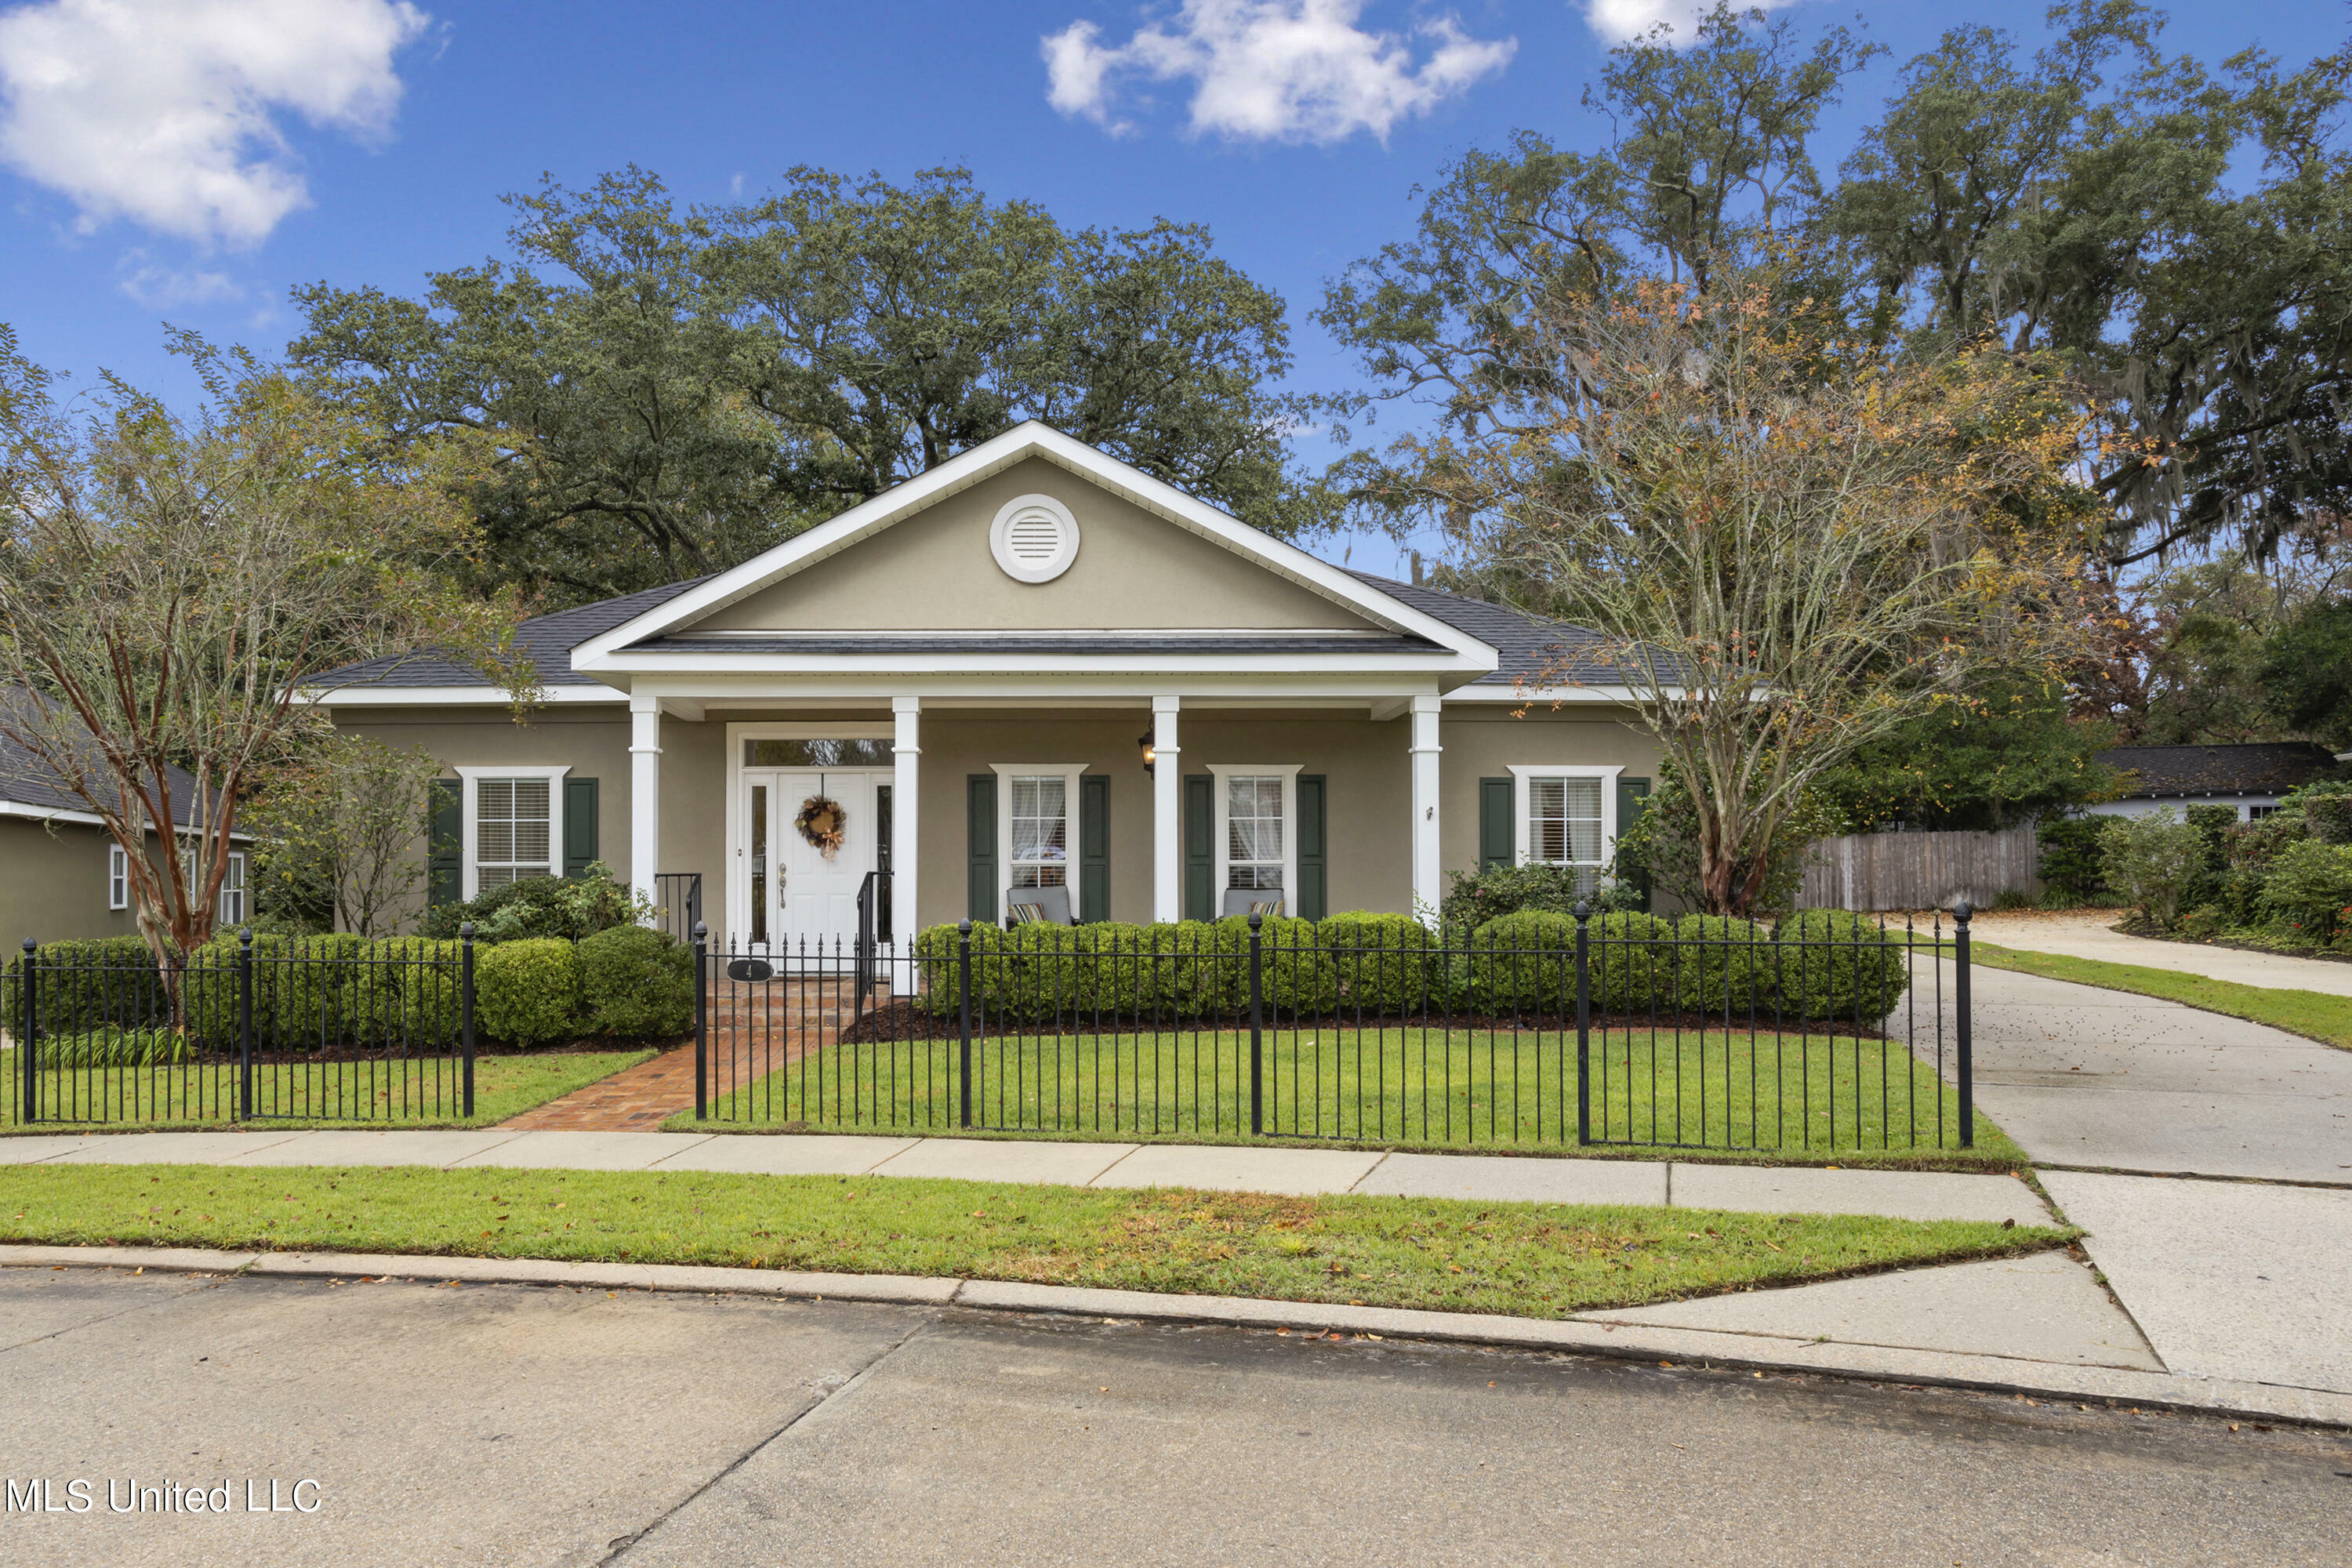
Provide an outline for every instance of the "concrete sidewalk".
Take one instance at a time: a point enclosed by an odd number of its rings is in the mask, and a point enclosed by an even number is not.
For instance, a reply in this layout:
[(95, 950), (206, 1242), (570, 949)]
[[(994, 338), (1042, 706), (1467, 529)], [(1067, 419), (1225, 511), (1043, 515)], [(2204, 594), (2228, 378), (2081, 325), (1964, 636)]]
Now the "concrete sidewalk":
[(1303, 1195), (1355, 1193), (1473, 1200), (1655, 1205), (1756, 1212), (1870, 1215), (1903, 1218), (2052, 1224), (2050, 1210), (2023, 1182), (2003, 1175), (1482, 1155), (1434, 1155), (1354, 1150), (897, 1137), (530, 1131), (499, 1128), (457, 1131), (197, 1131), (45, 1135), (0, 1139), (0, 1163), (214, 1163), (236, 1166), (404, 1165), (901, 1176), (1099, 1187), (1180, 1187)]

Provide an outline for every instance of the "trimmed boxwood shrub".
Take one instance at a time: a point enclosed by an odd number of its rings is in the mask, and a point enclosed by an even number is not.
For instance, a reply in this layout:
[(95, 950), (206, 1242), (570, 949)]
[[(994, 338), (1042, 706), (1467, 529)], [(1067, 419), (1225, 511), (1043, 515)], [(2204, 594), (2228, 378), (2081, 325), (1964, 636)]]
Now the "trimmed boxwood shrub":
[(1557, 1013), (1575, 1003), (1574, 957), (1576, 923), (1572, 916), (1530, 908), (1490, 920), (1472, 932), (1466, 945), (1472, 950), (1467, 964), (1468, 1002), (1473, 1005), (1501, 1013)]
[[(168, 994), (143, 938), (133, 935), (47, 943), (37, 947), (37, 1002), (39, 1028), (45, 1034), (85, 1031), (104, 1026), (136, 1027), (169, 1018)], [(20, 1032), (22, 950), (5, 954), (5, 985), (0, 987), (0, 1023), (13, 1036)]]
[[(368, 952), (370, 943), (348, 933), (299, 937), (268, 933), (253, 937), (253, 1042), (257, 1050), (299, 1050), (351, 1043), (372, 1000), (377, 981), (372, 967), (351, 962)], [(226, 1050), (238, 1045), (240, 941), (235, 932), (220, 935), (191, 954), (184, 983), (188, 1030), (209, 1050)]]
[(478, 946), (476, 952), (477, 1032), (488, 1039), (520, 1047), (538, 1046), (571, 1036), (577, 1031), (581, 973), (573, 943), (558, 938), (532, 938)]
[[(421, 937), (394, 937), (370, 942), (368, 955), (376, 961), (364, 987), (347, 988), (345, 1016), (354, 1043), (371, 1046), (396, 1045), (414, 1049), (434, 1049), (459, 1039), (462, 1030), (462, 943)], [(488, 949), (477, 946), (477, 963)]]
[(1438, 940), (1421, 921), (1408, 915), (1349, 910), (1328, 917), (1315, 927), (1315, 939), (1330, 954), (1335, 1005), (1342, 1011), (1388, 1016), (1415, 1013), (1442, 1005), (1444, 978), (1441, 961), (1431, 953)]
[(1614, 911), (1592, 918), (1588, 926), (1589, 996), (1593, 1010), (1607, 1014), (1645, 1013), (1652, 1009), (1654, 998), (1664, 998), (1658, 977), (1671, 973), (1669, 953), (1660, 945), (1673, 936), (1673, 921), (1640, 911)]
[(1749, 921), (1727, 917), (1686, 914), (1676, 919), (1665, 934), (1669, 944), (1660, 951), (1654, 984), (1659, 1010), (1723, 1014), (1727, 1009), (1737, 1017), (1744, 1017), (1752, 1005), (1769, 1010), (1773, 998), (1771, 934)]
[(1783, 1023), (1793, 1023), (1800, 1019), (1877, 1023), (1891, 1013), (1908, 985), (1903, 942), (1867, 916), (1844, 910), (1813, 910), (1782, 920), (1774, 934), (1778, 963), (1774, 978)]
[(666, 1039), (686, 1033), (692, 1026), (694, 1012), (694, 961), (692, 950), (661, 931), (635, 925), (610, 929), (582, 939), (576, 950), (581, 1021), (588, 1033), (622, 1039)]

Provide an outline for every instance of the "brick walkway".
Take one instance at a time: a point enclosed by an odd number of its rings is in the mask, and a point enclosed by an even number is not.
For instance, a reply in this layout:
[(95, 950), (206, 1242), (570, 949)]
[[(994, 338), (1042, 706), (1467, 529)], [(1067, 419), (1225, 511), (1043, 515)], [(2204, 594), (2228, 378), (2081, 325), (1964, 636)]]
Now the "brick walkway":
[[(761, 1076), (784, 1067), (812, 1048), (835, 1044), (854, 1004), (846, 980), (830, 979), (754, 986), (714, 982), (707, 1009), (707, 1029), (712, 1053), (708, 1093), (714, 1101)], [(690, 1043), (527, 1111), (499, 1125), (515, 1130), (638, 1131), (656, 1129), (671, 1117), (694, 1108), (696, 1055)]]

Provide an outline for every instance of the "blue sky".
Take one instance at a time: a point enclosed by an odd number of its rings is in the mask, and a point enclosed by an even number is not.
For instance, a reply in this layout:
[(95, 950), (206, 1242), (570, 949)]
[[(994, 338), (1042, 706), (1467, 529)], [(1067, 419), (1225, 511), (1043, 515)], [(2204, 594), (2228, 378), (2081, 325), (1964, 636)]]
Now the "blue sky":
[[(497, 198), (550, 174), (571, 184), (632, 162), (657, 172), (688, 202), (756, 195), (797, 163), (903, 176), (942, 163), (968, 164), (991, 195), (1028, 197), (1074, 224), (1140, 225), (1159, 216), (1208, 224), (1226, 255), (1290, 301), (1301, 387), (1352, 386), (1353, 370), (1305, 319), (1326, 277), (1411, 226), (1411, 189), (1462, 151), (1528, 125), (1572, 145), (1604, 135), (1577, 100), (1616, 30), (1681, 0), (1468, 0), (1448, 6), (1372, 0), (1006, 0), (982, 5), (886, 0), (835, 5), (586, 0), (40, 0), (0, 7), (1, 315), (36, 360), (79, 376), (101, 365), (175, 396), (191, 389), (160, 346), (164, 321), (275, 353), (294, 329), (287, 287), (316, 279), (415, 292), (425, 272), (501, 254), (508, 215)], [(1832, 165), (1906, 59), (1958, 20), (2041, 34), (2038, 1), (1794, 0), (1801, 22), (1848, 21), (1892, 47), (1826, 123), (1818, 153)], [(2255, 42), (2300, 62), (2343, 37), (2347, 13), (2333, 0), (2199, 0), (2175, 5), (2167, 44), (2213, 60)], [(1386, 564), (1394, 547), (1359, 541), (1359, 563)]]

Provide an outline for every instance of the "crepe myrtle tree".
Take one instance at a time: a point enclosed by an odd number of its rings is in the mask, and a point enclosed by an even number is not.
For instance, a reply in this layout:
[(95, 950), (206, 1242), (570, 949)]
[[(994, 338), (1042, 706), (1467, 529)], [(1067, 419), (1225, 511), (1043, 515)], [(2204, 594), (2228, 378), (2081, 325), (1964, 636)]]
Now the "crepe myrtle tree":
[[(430, 645), (477, 665), (523, 704), (531, 694), (531, 667), (511, 657), (512, 604), (457, 592), (445, 568), (472, 547), (472, 530), (456, 496), (467, 456), (461, 445), (388, 447), (375, 433), (247, 355), (176, 333), (171, 346), (196, 369), (206, 396), (187, 416), (110, 375), (71, 400), (0, 325), (0, 675), (17, 693), (0, 711), (0, 732), (30, 752), (124, 848), (139, 931), (164, 967), (208, 940), (241, 804), (267, 770), (290, 763), (331, 732), (317, 678), (341, 665)], [(188, 798), (173, 806), (173, 768), (194, 780)]]
[[(1983, 671), (2062, 667), (2087, 643), (2097, 602), (2064, 469), (2079, 420), (2032, 364), (1966, 344), (1886, 346), (1846, 339), (1790, 286), (1795, 271), (1778, 264), (1718, 270), (1709, 294), (1664, 280), (1639, 283), (1607, 299), (1569, 292), (1547, 301), (1524, 368), (1521, 429), (1501, 436), (1409, 437), (1391, 453), (1451, 533), (1470, 577), (1503, 584), (1525, 607), (1591, 628), (1601, 646), (1577, 649), (1579, 668), (1606, 668), (1696, 805), (1699, 900), (1709, 913), (1747, 913), (1762, 891), (1777, 836), (1827, 771), (1915, 717), (1967, 696)], [(1574, 679), (1563, 656), (1529, 680), (1534, 689)]]

